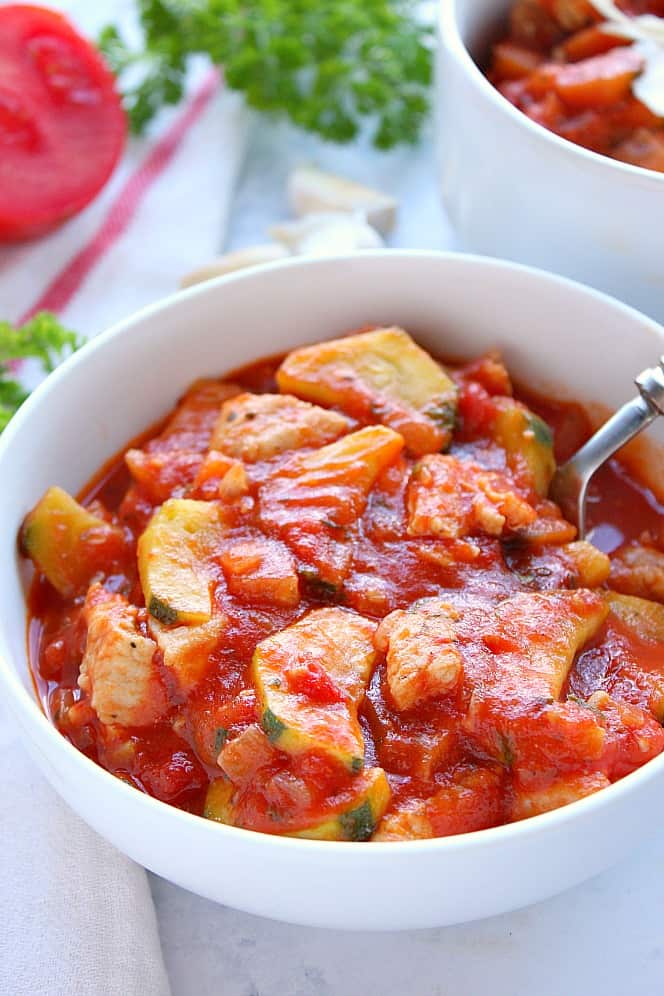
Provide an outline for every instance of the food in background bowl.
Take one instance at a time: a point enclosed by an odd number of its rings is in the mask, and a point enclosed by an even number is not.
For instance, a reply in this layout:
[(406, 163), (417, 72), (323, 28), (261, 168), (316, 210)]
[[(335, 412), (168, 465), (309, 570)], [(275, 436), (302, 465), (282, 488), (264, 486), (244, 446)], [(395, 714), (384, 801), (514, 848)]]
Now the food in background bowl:
[(593, 491), (593, 523), (628, 542), (616, 552), (614, 584), (645, 599), (609, 590), (610, 558), (577, 534), (546, 495), (555, 467), (553, 440), (566, 452), (590, 432), (579, 406), (516, 396), (508, 370), (495, 353), (456, 367), (441, 365), (399, 328), (380, 328), (294, 350), (281, 361), (261, 360), (223, 379), (194, 383), (162, 427), (127, 449), (86, 488), (81, 505), (60, 488), (50, 488), (24, 521), (20, 542), (38, 570), (31, 594), (31, 643), (35, 676), (54, 724), (75, 746), (126, 782), (164, 801), (225, 824), (275, 834), (331, 840), (408, 840), (464, 833), (542, 813), (594, 793), (642, 765), (664, 749), (664, 605), (664, 554), (640, 545), (640, 534), (658, 535), (662, 511), (639, 482), (616, 463), (605, 469)]
[[(664, 174), (614, 159), (579, 145), (540, 125), (508, 101), (485, 76), (493, 42), (503, 38), (515, 0), (440, 0), (437, 88), (438, 147), (440, 187), (461, 248), (533, 265), (585, 282), (643, 310), (659, 320), (664, 320), (664, 256), (661, 251), (661, 232), (664, 227)], [(556, 5), (556, 10), (575, 9), (575, 2)], [(595, 122), (606, 128), (602, 114)], [(628, 49), (616, 48), (613, 53), (624, 53)]]
[[(611, 31), (603, 14), (588, 0), (514, 0), (510, 15), (509, 34), (492, 47), (488, 76), (504, 96), (532, 120), (574, 143), (632, 165), (664, 172), (664, 118), (640, 99), (633, 87), (646, 68), (646, 56), (633, 39)], [(635, 18), (647, 14), (664, 17), (664, 3), (660, 0), (622, 0), (618, 10)]]

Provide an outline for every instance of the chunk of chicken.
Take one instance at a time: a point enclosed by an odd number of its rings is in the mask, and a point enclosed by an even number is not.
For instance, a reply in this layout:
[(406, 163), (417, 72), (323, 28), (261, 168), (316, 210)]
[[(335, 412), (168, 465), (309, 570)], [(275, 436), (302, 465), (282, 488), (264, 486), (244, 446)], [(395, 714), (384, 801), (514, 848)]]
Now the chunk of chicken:
[(89, 695), (91, 704), (102, 723), (124, 726), (143, 726), (155, 722), (168, 709), (168, 699), (155, 658), (157, 647), (155, 641), (141, 634), (137, 625), (137, 608), (129, 604), (123, 596), (109, 592), (99, 585), (94, 585), (88, 590), (84, 610), (84, 617), (88, 626), (86, 648), (79, 679), (79, 687)]
[(181, 497), (195, 478), (203, 461), (202, 453), (186, 450), (148, 452), (144, 450), (131, 448), (125, 454), (125, 462), (134, 481), (138, 483), (152, 503), (159, 504), (172, 497)]
[(454, 623), (459, 614), (456, 610), (436, 599), (423, 601), (406, 611), (398, 610), (384, 618), (376, 633), (375, 644), (378, 650), (386, 653), (388, 686), (397, 709), (401, 711), (410, 709), (424, 701), (448, 693), (457, 687), (463, 671), (461, 652), (455, 642), (456, 633)]
[(251, 724), (224, 746), (219, 755), (217, 762), (219, 766), (230, 780), (236, 784), (244, 784), (250, 782), (260, 768), (279, 759), (279, 752), (270, 742), (264, 731), (256, 724)]
[(372, 839), (376, 841), (395, 841), (407, 839), (423, 839), (453, 835), (485, 829), (499, 824), (504, 820), (505, 797), (505, 779), (503, 773), (494, 768), (476, 768), (462, 770), (456, 773), (428, 799), (411, 801), (383, 817)]
[(211, 447), (234, 457), (250, 463), (267, 459), (285, 451), (307, 447), (318, 447), (333, 441), (349, 431), (351, 427), (351, 421), (345, 416), (298, 399), (290, 395), (260, 394), (244, 393), (230, 400), (223, 405), (212, 436)]
[(515, 779), (509, 817), (510, 821), (517, 821), (562, 807), (596, 792), (608, 786), (610, 782), (606, 775), (600, 772), (593, 772), (581, 774), (574, 774), (560, 778), (536, 788), (530, 787), (519, 779)]
[(496, 537), (534, 522), (537, 517), (535, 510), (518, 492), (514, 484), (507, 475), (497, 471), (487, 470), (472, 462), (441, 454), (430, 454), (419, 461), (413, 471), (407, 494), (408, 520), (408, 533), (415, 536), (436, 536), (456, 539), (481, 533)]

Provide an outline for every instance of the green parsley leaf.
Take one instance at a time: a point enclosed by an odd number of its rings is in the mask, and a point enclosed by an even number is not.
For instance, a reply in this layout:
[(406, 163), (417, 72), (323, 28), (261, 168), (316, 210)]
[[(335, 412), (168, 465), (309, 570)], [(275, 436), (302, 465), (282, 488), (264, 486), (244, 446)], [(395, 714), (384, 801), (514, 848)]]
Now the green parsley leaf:
[(261, 725), (269, 740), (273, 743), (277, 742), (286, 728), (285, 724), (269, 709), (265, 709), (261, 719)]
[(170, 625), (177, 621), (177, 611), (156, 596), (152, 596), (148, 609), (149, 614), (165, 625)]
[(225, 744), (228, 737), (228, 730), (224, 727), (218, 727), (215, 734), (214, 748), (215, 754), (219, 754)]
[(339, 820), (344, 838), (348, 840), (359, 842), (368, 840), (371, 836), (375, 828), (375, 821), (369, 801), (367, 800), (355, 809), (341, 815)]
[(188, 60), (192, 55), (205, 55), (222, 68), (227, 86), (243, 93), (249, 106), (273, 115), (290, 118), (297, 126), (335, 142), (348, 142), (355, 138), (366, 121), (372, 127), (374, 145), (383, 149), (416, 141), (428, 111), (432, 66), (431, 25), (420, 20), (418, 0), (337, 0), (333, 3), (317, 3), (310, 0), (137, 0), (144, 48), (133, 50), (113, 25), (103, 29), (99, 45), (119, 79), (133, 130), (140, 134), (162, 106), (177, 103), (182, 96)]
[(552, 430), (548, 424), (537, 415), (530, 413), (528, 418), (529, 426), (537, 442), (545, 446), (552, 447), (554, 439)]
[(55, 316), (48, 312), (42, 312), (19, 328), (5, 321), (0, 321), (0, 432), (5, 428), (12, 417), (30, 394), (12, 374), (11, 365), (15, 361), (32, 358), (40, 363), (45, 372), (50, 373), (64, 355), (79, 348), (83, 342), (75, 333), (63, 327)]

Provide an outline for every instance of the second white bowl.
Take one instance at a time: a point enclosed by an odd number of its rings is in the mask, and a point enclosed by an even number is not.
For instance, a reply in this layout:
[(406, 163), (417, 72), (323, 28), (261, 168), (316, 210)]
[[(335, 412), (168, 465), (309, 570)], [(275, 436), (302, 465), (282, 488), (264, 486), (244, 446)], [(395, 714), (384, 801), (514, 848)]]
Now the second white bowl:
[(487, 56), (489, 43), (505, 25), (511, 0), (440, 0), (437, 90), (437, 115), (439, 138), (439, 180), (444, 199), (463, 249), (531, 264), (577, 279), (612, 294), (664, 322), (664, 174), (624, 164), (586, 150), (547, 131), (511, 105), (486, 79), (478, 66)]

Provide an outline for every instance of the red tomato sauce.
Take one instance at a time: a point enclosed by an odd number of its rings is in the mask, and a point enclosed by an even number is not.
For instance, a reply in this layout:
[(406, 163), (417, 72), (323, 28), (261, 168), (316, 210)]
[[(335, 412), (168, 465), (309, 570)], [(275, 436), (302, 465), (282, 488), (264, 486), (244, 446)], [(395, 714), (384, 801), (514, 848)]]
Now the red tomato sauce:
[[(303, 571), (299, 605), (291, 608), (249, 603), (231, 594), (220, 573), (215, 598), (229, 620), (220, 645), (210, 655), (204, 677), (188, 697), (174, 696), (170, 711), (155, 725), (107, 732), (77, 684), (86, 636), (81, 597), (64, 600), (41, 575), (36, 575), (29, 598), (29, 648), (35, 681), (45, 712), (64, 736), (94, 761), (137, 788), (182, 809), (201, 814), (208, 785), (220, 773), (215, 761), (221, 747), (259, 720), (249, 667), (256, 644), (301, 618), (309, 609), (338, 604), (376, 620), (419, 599), (450, 592), (468, 602), (488, 591), (503, 597), (520, 592), (553, 590), (569, 584), (563, 568), (548, 546), (538, 549), (488, 536), (474, 538), (472, 560), (462, 539), (449, 547), (411, 537), (406, 532), (405, 487), (415, 459), (403, 455), (381, 476), (371, 492), (353, 554), (352, 566), (341, 590)], [(379, 765), (386, 771), (392, 793), (390, 810), (438, 793), (427, 818), (438, 835), (461, 832), (505, 822), (512, 791), (509, 770), (488, 762), (459, 735), (458, 723), (468, 704), (465, 692), (421, 704), (416, 710), (399, 712), (389, 697), (383, 662), (376, 668), (359, 714), (366, 747), (365, 767)], [(351, 775), (337, 764), (315, 752), (246, 772), (251, 788), (242, 795), (241, 825), (268, 832), (295, 830), (304, 813), (326, 814), (349, 791)], [(127, 592), (134, 605), (144, 605), (136, 567), (136, 533), (146, 525), (156, 505), (144, 487), (133, 484), (122, 451), (82, 490), (81, 501), (93, 510), (101, 502), (107, 514), (123, 522), (129, 538), (124, 559), (104, 581), (106, 589)], [(651, 493), (614, 461), (598, 475), (591, 492), (591, 524), (610, 551), (647, 531), (656, 533), (664, 511)], [(456, 371), (462, 417), (449, 452), (469, 455), (488, 452), (483, 430), (493, 395), (504, 386), (479, 362)], [(607, 628), (577, 660), (566, 686), (568, 692), (584, 699), (605, 685), (629, 687), (630, 675), (619, 675), (620, 648), (631, 638), (615, 624), (606, 643)], [(590, 424), (581, 406), (515, 392), (553, 428), (558, 459), (564, 459), (591, 433)], [(273, 391), (279, 357), (249, 365), (226, 378), (252, 392)], [(309, 699), (324, 703), (336, 702), (340, 691), (315, 663), (292, 679)], [(201, 409), (175, 426), (193, 453), (207, 448), (213, 418)], [(168, 487), (177, 495), (191, 481), (192, 468), (176, 463)], [(131, 445), (159, 451), (161, 424)], [(660, 671), (657, 650), (643, 644), (644, 666)], [(252, 489), (267, 470), (259, 463), (253, 466)], [(639, 704), (644, 696), (627, 694), (627, 700)], [(281, 816), (277, 825), (274, 814), (294, 811), (295, 817)], [(617, 775), (633, 770), (626, 761)], [(447, 791), (455, 805), (444, 805)]]
[[(602, 30), (603, 17), (595, 11), (590, 0), (514, 0), (507, 34), (493, 46), (487, 72), (490, 80), (508, 100), (535, 122), (576, 144), (626, 163), (657, 171), (664, 172), (664, 121), (634, 95), (631, 85), (644, 69), (644, 60), (629, 41)], [(646, 14), (664, 17), (663, 0), (623, 0), (618, 5), (626, 14), (634, 16)]]

